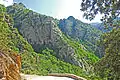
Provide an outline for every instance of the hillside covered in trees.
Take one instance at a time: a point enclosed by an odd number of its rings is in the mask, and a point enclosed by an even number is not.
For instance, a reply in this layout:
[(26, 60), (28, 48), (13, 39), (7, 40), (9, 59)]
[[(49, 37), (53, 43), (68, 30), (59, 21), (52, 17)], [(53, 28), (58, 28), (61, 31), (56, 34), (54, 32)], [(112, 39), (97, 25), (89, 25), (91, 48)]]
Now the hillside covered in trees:
[[(86, 78), (88, 80), (119, 80), (120, 78), (120, 31), (119, 27), (120, 25), (120, 21), (119, 17), (110, 18), (103, 17), (103, 23), (96, 23), (88, 24), (76, 19), (72, 16), (70, 16), (66, 19), (61, 19), (59, 20), (49, 16), (43, 15), (28, 9), (23, 3), (14, 3), (13, 5), (5, 7), (5, 6), (0, 4), (0, 61), (2, 61), (6, 64), (9, 64), (6, 66), (9, 71), (5, 71), (5, 69), (4, 68), (0, 66), (1, 71), (0, 72), (0, 79), (2, 79), (4, 74), (4, 72), (8, 72), (7, 74), (14, 77), (14, 79), (12, 80), (20, 79), (20, 77), (19, 73), (30, 74), (43, 75), (47, 75), (51, 73), (65, 73), (74, 74), (78, 76)], [(90, 2), (90, 1), (83, 0), (82, 5), (81, 3), (82, 8), (81, 10), (85, 12), (87, 10), (86, 8)], [(86, 13), (83, 15), (91, 20), (95, 17), (96, 13), (90, 13), (94, 15), (94, 16), (90, 17), (92, 16)], [(16, 78), (14, 74), (11, 74), (13, 68), (14, 68), (14, 71), (18, 72)], [(117, 15), (116, 14), (112, 13), (112, 17)], [(19, 56), (21, 60), (17, 60)], [(11, 68), (11, 64), (15, 66)], [(5, 65), (1, 62), (0, 63), (1, 65)], [(109, 8), (105, 9), (103, 10), (109, 10)], [(111, 25), (112, 18), (113, 19), (114, 19), (112, 23)], [(100, 13), (107, 12), (105, 11), (104, 11)], [(90, 3), (92, 4), (94, 1)], [(93, 10), (95, 9), (91, 9), (91, 11)], [(97, 4), (97, 1), (96, 3), (93, 4)], [(101, 5), (103, 4), (102, 2)], [(87, 5), (86, 7), (84, 6)]]
[[(95, 75), (91, 74), (93, 73), (93, 64), (99, 60), (99, 58), (92, 53), (85, 49), (83, 45), (66, 37), (59, 29), (57, 25), (56, 26), (54, 22), (51, 22), (55, 20), (48, 19), (51, 17), (44, 16), (27, 9), (21, 4), (15, 4), (14, 5), (7, 8), (7, 9), (2, 5), (0, 5), (0, 11), (1, 9), (0, 15), (1, 19), (0, 17), (0, 49), (7, 50), (7, 49), (12, 51), (21, 56), (22, 61), (21, 72), (27, 74), (31, 74), (46, 75), (50, 73), (68, 73), (75, 74), (79, 76), (82, 76), (86, 78), (90, 79), (90, 77), (94, 77)], [(32, 17), (39, 19), (47, 20), (49, 21), (45, 23), (41, 22), (41, 23), (42, 24), (38, 23), (39, 26), (32, 26), (32, 24), (27, 24), (27, 22), (23, 21), (23, 23), (22, 20), (28, 19), (32, 21), (33, 18)], [(40, 29), (40, 33), (34, 32), (34, 29), (38, 27), (39, 28), (43, 28), (42, 30), (46, 30), (44, 31), (51, 29), (51, 34), (42, 32), (42, 33)], [(24, 13), (23, 14), (18, 16), (19, 13), (12, 13), (12, 9), (14, 11), (21, 10), (22, 8)], [(37, 43), (36, 39), (35, 41), (36, 43), (34, 43), (34, 37), (38, 38), (38, 42), (40, 47), (39, 50), (36, 48), (38, 44)], [(24, 15), (28, 15), (29, 18), (21, 19)], [(18, 26), (19, 23), (15, 22), (18, 20), (22, 23)], [(15, 20), (15, 16), (20, 19)], [(29, 31), (31, 27), (33, 31)], [(37, 15), (42, 17), (40, 17), (36, 18)], [(41, 35), (37, 36), (37, 34), (42, 34)], [(33, 25), (34, 23), (35, 19), (34, 21), (33, 19)], [(26, 10), (28, 11), (26, 12), (25, 12)], [(10, 10), (11, 12), (11, 13), (9, 12)], [(36, 45), (36, 47), (33, 46)], [(26, 23), (25, 25), (24, 22)], [(28, 30), (23, 30), (26, 29)], [(44, 41), (46, 42), (41, 42)], [(52, 45), (51, 43), (52, 41)]]

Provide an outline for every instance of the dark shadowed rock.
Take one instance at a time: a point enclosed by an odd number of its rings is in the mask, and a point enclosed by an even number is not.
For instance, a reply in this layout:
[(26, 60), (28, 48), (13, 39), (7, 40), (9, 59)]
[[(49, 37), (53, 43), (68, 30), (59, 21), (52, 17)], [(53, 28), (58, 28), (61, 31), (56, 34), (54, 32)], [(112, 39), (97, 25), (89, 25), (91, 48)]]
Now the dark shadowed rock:
[[(56, 23), (58, 21), (51, 17), (39, 14), (28, 9), (21, 7), (21, 5), (17, 4), (15, 4), (15, 5), (7, 7), (7, 12), (11, 15), (13, 16), (14, 22), (14, 27), (18, 29), (19, 33), (30, 43), (36, 52), (39, 52), (46, 48), (52, 49), (54, 52), (55, 53), (51, 55), (54, 55), (59, 59), (64, 61), (81, 67), (82, 68), (87, 70), (88, 69), (90, 70), (91, 67), (88, 66), (91, 66), (87, 61), (88, 58), (85, 57), (88, 57), (87, 54), (89, 55), (89, 53), (88, 52), (84, 50), (83, 46), (80, 44), (78, 44), (71, 40), (71, 41), (63, 34)], [(74, 17), (69, 17), (69, 19), (73, 21), (75, 20)], [(74, 22), (71, 22), (71, 24), (66, 24), (68, 25), (72, 25), (74, 28)], [(89, 67), (90, 68), (85, 68), (85, 67)], [(86, 54), (83, 54), (84, 52)], [(83, 34), (85, 33), (80, 33)], [(82, 52), (83, 50), (83, 53)]]

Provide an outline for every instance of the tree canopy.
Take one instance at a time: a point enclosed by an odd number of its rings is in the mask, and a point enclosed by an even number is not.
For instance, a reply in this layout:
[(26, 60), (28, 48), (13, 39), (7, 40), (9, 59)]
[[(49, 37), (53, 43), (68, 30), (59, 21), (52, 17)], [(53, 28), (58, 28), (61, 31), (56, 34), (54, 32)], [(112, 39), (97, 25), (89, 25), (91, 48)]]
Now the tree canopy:
[(109, 27), (110, 26), (115, 27), (115, 29), (111, 29), (113, 30), (109, 32), (104, 34), (101, 39), (103, 40), (100, 42), (103, 47), (104, 45), (105, 50), (105, 54), (103, 58), (97, 63), (95, 65), (95, 72), (102, 78), (104, 78), (101, 80), (120, 80), (120, 63), (119, 65), (120, 57), (120, 46), (119, 48), (120, 44), (120, 16), (119, 18), (120, 12), (120, 0), (82, 0), (81, 6), (81, 10), (84, 12), (84, 16), (86, 19), (93, 20), (97, 14), (101, 14), (102, 16), (101, 22), (102, 20), (104, 24)]
[(7, 11), (6, 10), (5, 6), (0, 4), (0, 13)]
[(102, 14), (102, 18), (101, 21), (103, 21), (105, 23), (113, 23), (113, 21), (117, 19), (117, 18), (120, 14), (120, 7), (119, 3), (120, 5), (120, 0), (82, 0), (81, 7), (81, 9), (80, 10), (84, 12), (84, 15), (83, 15), (86, 19), (93, 20), (97, 14)]

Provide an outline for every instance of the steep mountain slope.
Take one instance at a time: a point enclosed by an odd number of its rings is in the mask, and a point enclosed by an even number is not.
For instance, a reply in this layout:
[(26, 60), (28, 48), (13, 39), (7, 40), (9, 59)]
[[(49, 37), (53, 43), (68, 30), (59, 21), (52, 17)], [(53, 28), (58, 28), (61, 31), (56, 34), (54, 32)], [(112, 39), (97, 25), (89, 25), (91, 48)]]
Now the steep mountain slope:
[(112, 27), (106, 28), (103, 23), (91, 23), (92, 26), (98, 29), (104, 33), (108, 32), (112, 30)]
[[(22, 62), (22, 66), (20, 67), (22, 67), (21, 72), (23, 73), (30, 74), (47, 75), (49, 73), (69, 73), (76, 74), (76, 75), (85, 77), (89, 79), (89, 75), (88, 77), (87, 74), (82, 70), (83, 69), (79, 67), (68, 63), (66, 63), (56, 58), (56, 57), (52, 55), (50, 55), (54, 53), (54, 51), (47, 48), (43, 50), (41, 50), (41, 54), (39, 53), (34, 52), (34, 51), (30, 44), (25, 40), (24, 39), (18, 32), (17, 29), (13, 28), (13, 22), (12, 18), (8, 15), (7, 15), (5, 11), (6, 9), (5, 7), (0, 5), (0, 60), (2, 59), (1, 54), (1, 53), (5, 55), (9, 54), (11, 57), (13, 52), (14, 55), (20, 54), (18, 55), (21, 55)], [(5, 59), (8, 57), (4, 57), (5, 60), (9, 62), (7, 63), (11, 63), (11, 59)], [(14, 66), (9, 67), (8, 65), (8, 67), (12, 70), (10, 71), (14, 71)], [(17, 61), (17, 60), (13, 58), (14, 59), (13, 63)], [(16, 73), (14, 76), (17, 78), (18, 78)], [(14, 72), (11, 72), (10, 75), (12, 74), (13, 76)], [(0, 74), (0, 78), (1, 76), (3, 74)], [(0, 63), (1, 66), (3, 64), (1, 63)], [(96, 58), (95, 60), (97, 60)], [(11, 78), (10, 80), (12, 80)], [(15, 80), (17, 80), (16, 78)]]
[[(89, 24), (91, 25), (97, 29), (103, 32), (103, 34), (98, 42), (99, 42), (98, 45), (98, 49), (95, 53), (99, 55), (97, 56), (103, 57), (105, 54), (105, 49), (104, 45), (101, 45), (101, 42), (104, 42), (102, 40), (102, 36), (107, 33), (108, 33), (114, 29), (114, 27), (120, 28), (119, 27), (120, 23), (119, 25), (120, 21), (120, 17), (117, 17), (114, 21), (114, 23), (112, 24), (110, 24), (105, 27), (106, 26), (102, 23), (93, 23)], [(119, 26), (116, 26), (117, 25)]]
[(64, 31), (65, 35), (67, 35), (81, 43), (90, 51), (93, 52), (95, 52), (97, 48), (97, 44), (96, 46), (97, 42), (98, 39), (99, 41), (100, 35), (103, 33), (101, 31), (86, 23), (81, 22), (80, 20), (76, 19), (72, 16), (70, 16), (66, 19), (65, 19), (61, 20), (63, 19), (60, 20), (58, 25), (59, 27), (62, 31), (63, 33)]
[(17, 4), (16, 3), (12, 6), (7, 7), (7, 12), (11, 15), (13, 16), (15, 26), (13, 27), (17, 28), (20, 33), (32, 46), (36, 52), (43, 52), (41, 51), (47, 48), (51, 49), (55, 52), (51, 54), (54, 55), (59, 59), (81, 67), (83, 69), (87, 71), (91, 70), (92, 66), (90, 65), (95, 63), (98, 59), (94, 54), (90, 53), (87, 51), (85, 51), (83, 46), (78, 43), (74, 41), (69, 40), (59, 29), (57, 25), (55, 23), (53, 18), (43, 15), (41, 15), (28, 9), (21, 3)]
[(115, 22), (111, 25), (113, 26), (109, 25), (109, 27), (105, 27), (104, 24), (105, 23), (92, 23), (89, 25), (91, 25), (96, 28), (100, 30), (104, 33), (112, 31), (113, 27), (116, 27), (114, 26), (118, 25), (119, 21), (120, 21), (120, 17), (118, 17), (113, 21)]

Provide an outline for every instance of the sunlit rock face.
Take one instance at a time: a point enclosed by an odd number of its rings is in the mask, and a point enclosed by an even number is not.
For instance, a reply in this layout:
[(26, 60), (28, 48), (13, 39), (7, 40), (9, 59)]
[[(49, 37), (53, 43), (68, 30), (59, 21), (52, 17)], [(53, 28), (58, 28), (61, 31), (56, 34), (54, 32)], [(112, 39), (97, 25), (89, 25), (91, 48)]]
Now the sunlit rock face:
[[(50, 48), (50, 49), (54, 50), (53, 56), (54, 55), (59, 59), (64, 61), (81, 67), (81, 68), (85, 68), (85, 66), (90, 66), (84, 59), (80, 58), (78, 59), (77, 55), (81, 53), (76, 53), (79, 52), (75, 50), (77, 50), (77, 48), (70, 44), (66, 37), (59, 28), (57, 24), (55, 22), (54, 18), (48, 16), (42, 15), (27, 9), (26, 8), (22, 3), (18, 3), (20, 4), (16, 4), (12, 5), (15, 7), (8, 6), (10, 7), (7, 7), (7, 12), (12, 15), (13, 13), (14, 15), (13, 14), (14, 23), (14, 27), (17, 28), (21, 35), (31, 44), (33, 48), (36, 52), (40, 52), (42, 50), (46, 48)], [(72, 17), (69, 17), (70, 20), (76, 20)], [(79, 49), (81, 48), (81, 45), (78, 45)]]
[(95, 28), (89, 24), (85, 23), (83, 23), (83, 22), (79, 20), (74, 18), (73, 16), (70, 16), (66, 19), (62, 19), (60, 20), (58, 25), (61, 30), (65, 35), (69, 35), (70, 37), (83, 44), (87, 49), (88, 50), (93, 52), (99, 57), (101, 57), (100, 52), (98, 52), (99, 48), (97, 45), (97, 41), (99, 40), (102, 33), (101, 31)]
[(9, 53), (11, 52), (5, 53), (7, 52), (0, 51), (0, 80), (2, 79), (3, 80), (20, 80), (20, 73), (19, 69), (20, 71), (21, 61), (20, 56), (16, 55), (18, 54)]

